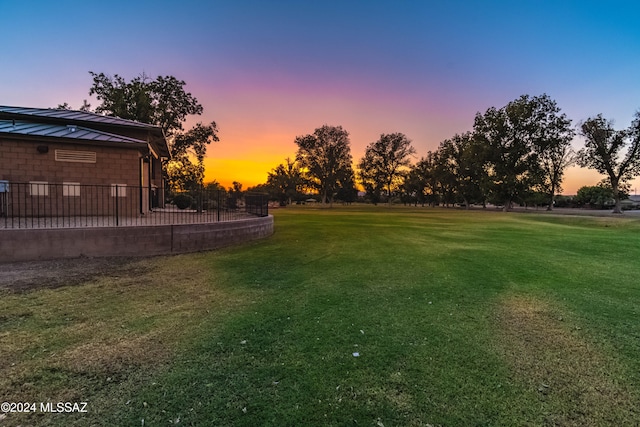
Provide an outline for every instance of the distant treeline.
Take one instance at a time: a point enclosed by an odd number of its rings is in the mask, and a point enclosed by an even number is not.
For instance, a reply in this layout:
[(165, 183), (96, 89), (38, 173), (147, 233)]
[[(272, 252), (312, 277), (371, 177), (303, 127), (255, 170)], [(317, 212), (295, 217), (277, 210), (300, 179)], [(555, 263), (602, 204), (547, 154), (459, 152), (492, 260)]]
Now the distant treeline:
[[(640, 112), (636, 112), (634, 121), (628, 129), (615, 130), (611, 121), (599, 115), (582, 121), (575, 128), (553, 99), (544, 94), (533, 98), (525, 94), (501, 108), (490, 107), (485, 113), (477, 113), (474, 120), (473, 131), (456, 135), (441, 142), (436, 150), (428, 152), (415, 163), (410, 160), (416, 152), (408, 138), (402, 133), (382, 134), (378, 140), (369, 144), (354, 171), (348, 132), (341, 127), (324, 125), (308, 135), (295, 138), (298, 149), (294, 160), (288, 158), (269, 173), (267, 182), (251, 189), (270, 193), (272, 199), (285, 204), (304, 199), (311, 192), (318, 195), (321, 202), (331, 204), (335, 201), (352, 202), (358, 198), (357, 183), (364, 189), (364, 199), (370, 203), (397, 202), (427, 205), (484, 205), (491, 203), (509, 210), (515, 202), (524, 205), (545, 205), (550, 209), (554, 206), (556, 195), (561, 192), (564, 173), (567, 167), (574, 164), (596, 170), (607, 177), (598, 186), (608, 191), (615, 211), (621, 212), (620, 200), (628, 193), (628, 182), (640, 173)], [(577, 152), (573, 151), (571, 144), (577, 132), (585, 139), (584, 147)]]

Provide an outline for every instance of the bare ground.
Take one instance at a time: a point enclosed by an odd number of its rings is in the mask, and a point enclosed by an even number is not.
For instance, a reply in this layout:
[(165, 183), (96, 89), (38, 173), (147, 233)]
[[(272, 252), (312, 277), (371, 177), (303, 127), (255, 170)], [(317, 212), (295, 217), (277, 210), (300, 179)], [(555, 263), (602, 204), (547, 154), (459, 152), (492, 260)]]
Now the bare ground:
[(148, 271), (147, 263), (136, 262), (142, 258), (132, 257), (110, 257), (92, 258), (82, 257), (80, 258), (23, 262), (4, 264), (0, 264), (0, 291), (5, 290), (11, 292), (19, 293), (41, 288), (55, 288), (63, 286), (72, 286), (92, 281), (100, 277), (113, 277), (134, 276), (142, 274)]
[[(585, 340), (580, 328), (566, 324), (561, 308), (551, 306), (548, 302), (530, 297), (511, 296), (503, 299), (497, 318), (499, 327), (497, 336), (502, 351), (516, 378), (528, 385), (531, 390), (536, 390), (541, 404), (546, 410), (544, 425), (573, 426), (627, 425), (638, 418), (637, 402), (630, 387), (622, 380), (621, 368), (614, 359), (600, 351), (595, 345)], [(559, 404), (545, 406), (547, 395), (557, 396)]]

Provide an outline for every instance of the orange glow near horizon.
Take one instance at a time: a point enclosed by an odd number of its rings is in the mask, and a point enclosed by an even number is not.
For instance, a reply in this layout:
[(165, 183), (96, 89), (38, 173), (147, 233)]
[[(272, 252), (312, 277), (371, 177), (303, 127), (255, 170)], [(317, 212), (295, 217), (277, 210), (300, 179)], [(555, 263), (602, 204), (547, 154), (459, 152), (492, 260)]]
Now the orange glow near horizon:
[[(205, 159), (205, 182), (211, 182), (215, 180), (226, 188), (231, 187), (234, 181), (242, 183), (245, 190), (250, 187), (265, 183), (269, 172), (280, 164), (285, 162), (286, 157), (295, 158), (294, 150), (288, 154), (284, 150), (280, 153), (275, 151), (268, 155), (264, 154), (257, 157), (243, 156), (219, 158), (211, 157)], [(562, 185), (564, 195), (575, 195), (580, 187), (597, 185), (604, 177), (595, 171), (574, 166), (566, 170), (564, 181)], [(631, 182), (630, 194), (635, 195), (640, 188), (640, 178)]]
[(226, 188), (231, 187), (234, 180), (243, 184), (243, 189), (265, 183), (269, 172), (279, 164), (284, 162), (286, 157), (295, 157), (295, 151), (294, 136), (286, 135), (273, 130), (267, 131), (259, 128), (253, 129), (246, 126), (240, 126), (236, 125), (235, 129), (240, 129), (240, 131), (228, 132), (221, 131), (220, 142), (211, 145), (208, 150), (208, 157), (204, 159), (205, 173), (205, 182), (217, 181)]
[(244, 189), (266, 182), (268, 172), (284, 160), (272, 159), (258, 160), (241, 158), (237, 159), (229, 158), (208, 158), (204, 160), (205, 170), (205, 183), (216, 181), (226, 188), (231, 187), (234, 181), (242, 183)]
[[(242, 183), (244, 189), (266, 182), (268, 173), (288, 158), (294, 158), (297, 148), (294, 141), (297, 136), (309, 134), (322, 125), (342, 126), (349, 134), (354, 167), (364, 154), (367, 145), (379, 138), (381, 133), (402, 132), (410, 139), (417, 153), (412, 162), (416, 162), (430, 151), (436, 150), (440, 141), (472, 129), (474, 112), (483, 110), (481, 105), (440, 104), (430, 101), (428, 94), (418, 93), (395, 92), (392, 86), (363, 87), (356, 82), (347, 87), (340, 85), (336, 87), (285, 81), (279, 76), (270, 76), (269, 85), (264, 85), (262, 80), (233, 78), (223, 88), (219, 88), (215, 98), (203, 98), (209, 120), (213, 119), (218, 123), (220, 141), (210, 145), (205, 163), (205, 182), (217, 181), (227, 189), (235, 181)], [(574, 195), (580, 187), (595, 185), (604, 178), (595, 171), (576, 167), (566, 169), (562, 194)], [(186, 128), (190, 127), (196, 120), (206, 122), (205, 116), (189, 119)], [(631, 194), (640, 186), (640, 178), (632, 183)], [(576, 139), (576, 150), (582, 143)]]

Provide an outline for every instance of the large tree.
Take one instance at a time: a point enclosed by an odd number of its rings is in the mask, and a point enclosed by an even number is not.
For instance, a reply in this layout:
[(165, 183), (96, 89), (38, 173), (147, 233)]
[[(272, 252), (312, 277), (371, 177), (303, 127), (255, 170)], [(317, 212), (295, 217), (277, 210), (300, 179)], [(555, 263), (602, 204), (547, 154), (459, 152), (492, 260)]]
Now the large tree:
[[(167, 138), (172, 159), (165, 162), (165, 176), (170, 187), (181, 191), (203, 185), (204, 169), (203, 162), (208, 144), (218, 140), (218, 129), (215, 122), (205, 125), (199, 123), (184, 133), (183, 125), (188, 115), (200, 115), (203, 111), (203, 107), (192, 94), (185, 91), (185, 82), (172, 76), (158, 76), (154, 81), (144, 73), (128, 81), (118, 75), (110, 76), (103, 73), (91, 72), (93, 83), (88, 94), (95, 95), (100, 104), (95, 109), (96, 113), (152, 124), (160, 127)], [(196, 158), (196, 163), (192, 163), (192, 158)]]
[[(397, 190), (402, 183), (402, 178), (408, 170), (411, 161), (410, 157), (417, 151), (411, 146), (411, 142), (403, 133), (393, 133), (391, 134), (382, 134), (378, 140), (369, 144), (366, 149), (365, 154), (358, 165), (361, 172), (361, 178), (365, 187), (369, 185), (373, 187), (383, 188), (386, 192), (390, 204), (393, 191)], [(372, 186), (371, 181), (378, 181)]]
[(438, 175), (437, 171), (440, 158), (437, 151), (429, 151), (426, 156), (421, 158), (416, 164), (412, 166), (408, 174), (405, 178), (405, 192), (412, 194), (416, 202), (423, 205), (427, 203), (432, 206), (434, 206), (439, 203), (441, 199), (440, 184), (438, 180)]
[(185, 91), (184, 87), (187, 83), (172, 76), (159, 76), (153, 81), (144, 73), (127, 82), (124, 78), (116, 74), (112, 77), (103, 73), (91, 72), (93, 83), (88, 94), (96, 96), (97, 100), (101, 102), (95, 110), (98, 113), (160, 126), (167, 136), (183, 130), (183, 123), (188, 115), (200, 115), (203, 111), (203, 107), (192, 94)]
[(340, 182), (336, 194), (335, 199), (344, 203), (349, 204), (356, 201), (358, 197), (358, 191), (356, 187), (356, 177), (352, 169)]
[(485, 145), (487, 156), (485, 160), (489, 177), (490, 189), (493, 198), (500, 201), (503, 205), (505, 211), (510, 209), (514, 199), (520, 195), (530, 185), (531, 175), (531, 167), (537, 163), (531, 159), (533, 152), (532, 147), (527, 139), (523, 139), (524, 134), (515, 129), (513, 125), (520, 125), (520, 121), (516, 118), (518, 108), (513, 104), (509, 111), (505, 108), (498, 109), (491, 107), (483, 114), (478, 113), (475, 118), (474, 125), (475, 137)]
[(325, 125), (316, 129), (313, 134), (296, 137), (295, 142), (298, 147), (296, 158), (312, 186), (316, 188), (321, 197), (322, 203), (328, 202), (331, 206), (335, 196), (342, 183), (352, 178), (353, 174), (349, 135), (341, 126), (331, 126)]
[[(205, 125), (198, 123), (188, 131), (177, 133), (172, 136), (172, 143), (170, 147), (171, 153), (171, 159), (166, 162), (166, 178), (171, 188), (178, 190), (193, 190), (199, 187), (203, 184), (204, 174), (204, 160), (206, 153), (207, 147), (210, 143), (219, 141), (217, 125), (214, 121), (209, 124)], [(192, 163), (192, 158), (196, 158), (196, 163)]]
[(358, 179), (365, 191), (366, 198), (376, 206), (381, 201), (384, 190), (384, 179), (381, 175), (379, 170), (366, 166), (374, 162), (373, 155), (371, 152), (365, 152), (365, 154), (358, 165)]
[(482, 183), (484, 182), (486, 174), (483, 165), (484, 154), (481, 146), (475, 142), (474, 135), (468, 131), (467, 133), (454, 135), (451, 139), (446, 140), (441, 143), (438, 150), (438, 156), (440, 167), (445, 173), (440, 173), (444, 177), (448, 179), (458, 197), (463, 201), (467, 210), (472, 202), (484, 202), (485, 197), (482, 191)]
[[(555, 144), (564, 144), (569, 124), (564, 116), (559, 116), (556, 104), (546, 95), (531, 97), (523, 95), (500, 109), (491, 106), (484, 114), (477, 113), (474, 124), (474, 132), (476, 139), (486, 146), (486, 167), (491, 183), (492, 197), (504, 204), (504, 210), (508, 210), (514, 200), (525, 197), (545, 180), (545, 170), (541, 167), (540, 156), (545, 147)], [(558, 131), (551, 131), (554, 126)]]
[(284, 163), (280, 164), (270, 172), (268, 173), (267, 182), (268, 187), (272, 189), (271, 192), (278, 200), (282, 204), (291, 204), (293, 198), (300, 194), (305, 184), (305, 181), (300, 167), (296, 161), (286, 158)]
[(630, 127), (624, 130), (614, 130), (612, 121), (606, 119), (600, 114), (581, 123), (580, 128), (581, 134), (585, 139), (585, 147), (578, 152), (578, 164), (583, 167), (592, 168), (605, 175), (612, 190), (615, 202), (614, 213), (622, 213), (621, 204), (622, 186), (629, 181), (640, 174), (640, 112), (636, 112), (635, 117)]
[[(615, 205), (615, 199), (613, 191), (607, 179), (605, 179), (594, 186), (584, 186), (578, 189), (577, 193), (573, 200), (578, 206), (588, 205), (591, 207), (599, 209), (603, 209), (609, 206), (610, 208), (612, 200)], [(623, 197), (629, 197), (627, 185), (622, 185), (619, 191)]]
[(571, 126), (571, 120), (567, 118), (565, 114), (561, 114), (556, 102), (546, 95), (542, 95), (533, 99), (537, 104), (534, 114), (534, 118), (537, 128), (533, 136), (534, 140), (534, 149), (537, 155), (541, 173), (537, 189), (542, 193), (546, 194), (548, 202), (547, 210), (552, 210), (556, 193), (562, 192), (562, 184), (565, 168), (575, 163), (576, 157), (571, 147), (571, 142), (576, 133)]

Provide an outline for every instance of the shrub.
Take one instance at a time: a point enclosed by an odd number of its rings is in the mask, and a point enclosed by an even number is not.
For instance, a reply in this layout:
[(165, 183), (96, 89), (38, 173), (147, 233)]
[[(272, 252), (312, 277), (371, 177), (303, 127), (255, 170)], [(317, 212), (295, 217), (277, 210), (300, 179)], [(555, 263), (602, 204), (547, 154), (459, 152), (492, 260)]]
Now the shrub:
[(178, 207), (178, 208), (182, 210), (187, 208), (191, 206), (193, 202), (193, 200), (191, 196), (184, 194), (180, 194), (176, 196), (175, 196), (173, 200), (174, 205)]

